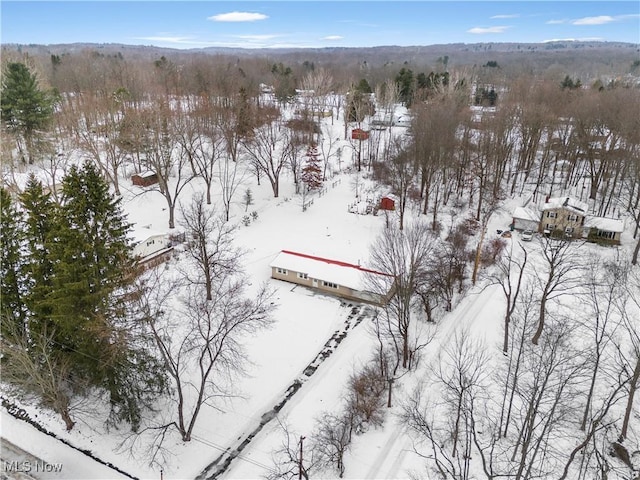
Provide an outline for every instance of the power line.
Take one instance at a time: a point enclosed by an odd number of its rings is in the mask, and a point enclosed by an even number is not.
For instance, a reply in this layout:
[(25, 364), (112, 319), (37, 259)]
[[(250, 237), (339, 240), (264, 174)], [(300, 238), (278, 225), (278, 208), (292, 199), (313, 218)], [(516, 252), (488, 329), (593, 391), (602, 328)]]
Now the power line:
[[(237, 458), (241, 460), (268, 471), (272, 473), (279, 473), (274, 468), (263, 464), (253, 459), (249, 458), (242, 454), (238, 453), (232, 457)], [(209, 441), (192, 434), (192, 439), (193, 439), (205, 445), (209, 446), (218, 450), (222, 452), (231, 454), (228, 448), (224, 448)]]

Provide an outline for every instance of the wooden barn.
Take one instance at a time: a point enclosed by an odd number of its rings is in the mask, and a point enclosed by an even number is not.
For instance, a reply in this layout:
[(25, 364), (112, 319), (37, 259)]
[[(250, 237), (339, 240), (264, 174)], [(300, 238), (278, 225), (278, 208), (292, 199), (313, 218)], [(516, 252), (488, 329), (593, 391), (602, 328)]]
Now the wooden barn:
[(382, 197), (380, 201), (380, 207), (379, 205), (380, 210), (395, 210), (395, 206), (397, 199), (398, 198), (394, 195), (390, 194)]
[(144, 187), (152, 185), (158, 183), (158, 178), (156, 173), (152, 171), (144, 171), (146, 172), (141, 172), (133, 175), (131, 178), (133, 185), (141, 186)]
[(369, 132), (359, 128), (356, 128), (352, 130), (351, 134), (351, 138), (354, 140), (361, 140), (359, 141), (367, 140), (369, 137)]
[[(393, 275), (383, 273), (345, 262), (305, 254), (286, 250), (282, 250), (270, 264), (272, 270), (271, 277), (277, 279), (304, 286), (323, 293), (354, 301), (382, 305), (387, 303), (393, 294), (395, 284)], [(376, 285), (375, 292), (371, 292), (371, 285)]]

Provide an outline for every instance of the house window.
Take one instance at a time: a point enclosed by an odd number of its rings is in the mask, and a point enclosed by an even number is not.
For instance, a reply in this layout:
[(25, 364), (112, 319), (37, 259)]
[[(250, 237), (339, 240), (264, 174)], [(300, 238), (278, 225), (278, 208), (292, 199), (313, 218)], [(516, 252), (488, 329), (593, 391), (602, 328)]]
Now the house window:
[(569, 214), (567, 218), (569, 222), (574, 222), (578, 220), (578, 216), (574, 214)]
[(615, 232), (605, 231), (598, 231), (597, 234), (598, 237), (608, 239), (614, 239), (615, 235)]
[(153, 240), (149, 241), (148, 241), (146, 245), (149, 246), (154, 244), (156, 242)]
[(297, 277), (300, 279), (308, 279), (308, 274), (306, 273), (297, 273)]
[(276, 270), (278, 274), (287, 275), (288, 273), (289, 272), (285, 269), (278, 267), (277, 266)]
[(551, 231), (555, 230), (555, 224), (546, 224), (546, 225), (545, 229), (549, 231)]
[(323, 286), (331, 288), (338, 289), (338, 285), (334, 283), (330, 282), (323, 281)]
[(547, 212), (547, 218), (557, 218), (557, 212)]
[(565, 235), (568, 236), (572, 236), (574, 231), (574, 228), (570, 227), (566, 227), (565, 230)]

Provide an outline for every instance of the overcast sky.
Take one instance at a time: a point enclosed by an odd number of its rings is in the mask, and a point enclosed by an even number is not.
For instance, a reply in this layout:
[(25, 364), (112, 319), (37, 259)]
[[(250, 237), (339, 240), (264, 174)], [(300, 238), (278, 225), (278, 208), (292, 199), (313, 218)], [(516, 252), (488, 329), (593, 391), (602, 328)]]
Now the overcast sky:
[(137, 1), (13, 1), (1, 0), (1, 43), (45, 44), (83, 42), (136, 44), (178, 48), (195, 48), (212, 46), (254, 48), (343, 46), (354, 47), (389, 45), (421, 45), (488, 42), (543, 42), (555, 40), (595, 40), (640, 43), (640, 1), (569, 1), (563, 2), (541, 1), (516, 2), (508, 1), (305, 1)]

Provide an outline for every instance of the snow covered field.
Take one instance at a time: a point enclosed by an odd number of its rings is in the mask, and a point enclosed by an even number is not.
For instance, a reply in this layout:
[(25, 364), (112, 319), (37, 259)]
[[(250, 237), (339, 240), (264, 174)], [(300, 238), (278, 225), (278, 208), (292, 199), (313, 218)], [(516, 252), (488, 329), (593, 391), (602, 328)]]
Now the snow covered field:
[[(148, 479), (180, 479), (195, 478), (224, 451), (233, 446), (259, 424), (262, 415), (277, 403), (289, 385), (300, 376), (334, 332), (342, 327), (351, 310), (338, 299), (314, 293), (302, 287), (270, 279), (269, 264), (281, 250), (286, 249), (366, 265), (371, 241), (385, 229), (385, 216), (349, 214), (348, 208), (355, 200), (353, 185), (354, 172), (338, 172), (338, 165), (350, 166), (350, 143), (342, 140), (343, 152), (341, 162), (333, 161), (336, 174), (325, 182), (326, 192), (321, 196), (315, 195), (313, 204), (305, 211), (289, 177), (282, 176), (280, 198), (274, 198), (267, 182), (258, 187), (253, 177), (246, 175), (244, 189), (252, 188), (255, 203), (248, 210), (258, 212), (258, 217), (245, 226), (239, 223), (245, 213), (239, 197), (232, 207), (232, 222), (238, 223), (237, 243), (246, 251), (243, 264), (251, 281), (250, 290), (267, 281), (275, 289), (277, 308), (273, 327), (248, 339), (246, 344), (251, 364), (248, 375), (239, 379), (234, 386), (239, 395), (205, 407), (197, 424), (191, 442), (183, 444), (177, 436), (170, 436), (165, 443), (168, 453), (166, 465), (150, 465), (142, 449), (131, 452), (121, 446), (128, 432), (104, 431), (101, 412), (86, 412), (72, 432), (66, 433), (54, 415), (22, 405), (49, 430), (78, 448), (89, 450), (103, 461), (112, 463), (133, 477)], [(351, 330), (335, 351), (302, 386), (279, 413), (278, 419), (299, 436), (309, 434), (317, 417), (340, 408), (349, 376), (370, 359), (375, 340), (370, 327), (370, 317)], [(481, 281), (452, 311), (441, 318), (434, 341), (423, 352), (418, 369), (395, 385), (394, 400), (408, 394), (422, 377), (426, 376), (444, 346), (451, 341), (457, 330), (467, 329), (474, 337), (483, 341), (492, 358), (500, 360), (504, 299), (498, 286), (489, 286)], [(411, 472), (424, 472), (424, 461), (413, 452), (411, 440), (397, 418), (399, 403), (395, 400), (393, 408), (387, 410), (385, 426), (356, 436), (345, 460), (347, 478), (408, 478)], [(63, 472), (34, 478), (128, 478), (9, 416), (3, 408), (0, 413), (1, 436), (21, 449), (47, 462), (63, 464)], [(233, 461), (221, 478), (253, 479), (267, 476), (273, 468), (272, 452), (281, 446), (284, 437), (279, 422), (273, 419)], [(159, 193), (151, 192), (139, 196), (141, 190), (122, 179), (125, 210), (130, 221), (139, 225), (151, 225), (154, 231), (167, 231), (166, 203)], [(491, 233), (505, 228), (511, 221), (509, 205), (493, 217), (487, 229)], [(196, 179), (180, 200), (187, 203), (189, 195), (203, 189)], [(343, 126), (337, 121), (332, 136), (340, 137)], [(180, 257), (167, 263), (167, 269), (177, 268)], [(518, 233), (506, 242), (519, 242)]]

